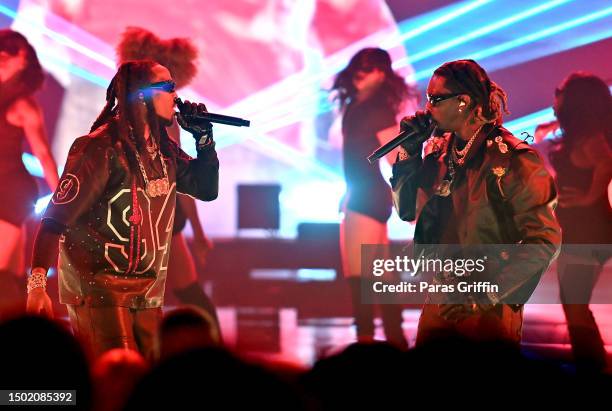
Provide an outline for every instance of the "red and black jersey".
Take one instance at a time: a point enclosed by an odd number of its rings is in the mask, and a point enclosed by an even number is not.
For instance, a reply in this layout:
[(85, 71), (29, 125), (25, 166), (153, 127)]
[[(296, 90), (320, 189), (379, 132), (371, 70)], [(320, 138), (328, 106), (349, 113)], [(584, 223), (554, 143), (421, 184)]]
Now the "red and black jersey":
[[(103, 127), (88, 135), (77, 139), (72, 145), (60, 182), (43, 218), (52, 220), (66, 227), (60, 239), (59, 274), (60, 301), (65, 304), (116, 305), (137, 308), (157, 307), (162, 306), (177, 191), (208, 202), (216, 197), (218, 188), (218, 160), (213, 146), (200, 150), (197, 159), (192, 159), (170, 140), (163, 154), (153, 159), (147, 155), (140, 156), (149, 181), (163, 177), (162, 158), (166, 163), (170, 187), (168, 194), (154, 197), (147, 194), (141, 170), (130, 166), (121, 141), (112, 137), (108, 127)], [(134, 213), (141, 217), (133, 221)], [(137, 203), (138, 213), (132, 210)]]

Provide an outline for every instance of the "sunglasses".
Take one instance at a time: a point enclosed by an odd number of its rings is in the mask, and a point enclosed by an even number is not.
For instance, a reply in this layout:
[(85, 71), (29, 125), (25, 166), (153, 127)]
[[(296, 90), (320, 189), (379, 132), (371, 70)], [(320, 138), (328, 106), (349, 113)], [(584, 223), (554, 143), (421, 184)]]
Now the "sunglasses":
[(150, 84), (146, 89), (151, 90), (160, 90), (169, 93), (171, 93), (176, 91), (176, 84), (175, 82), (171, 80), (166, 80), (168, 81), (163, 81)]
[(439, 103), (445, 100), (464, 94), (465, 93), (448, 93), (444, 94), (437, 94), (431, 95), (427, 94), (426, 96), (427, 100), (432, 106), (436, 106)]

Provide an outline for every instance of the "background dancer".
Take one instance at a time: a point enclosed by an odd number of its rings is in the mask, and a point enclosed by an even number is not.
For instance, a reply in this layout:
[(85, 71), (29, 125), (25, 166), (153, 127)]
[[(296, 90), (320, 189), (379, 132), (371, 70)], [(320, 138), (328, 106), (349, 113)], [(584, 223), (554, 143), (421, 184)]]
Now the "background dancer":
[[(350, 288), (358, 341), (372, 341), (374, 336), (373, 305), (361, 303), (361, 287), (365, 279), (361, 277), (361, 244), (388, 244), (387, 224), (392, 208), (390, 188), (383, 178), (378, 167), (370, 165), (365, 159), (373, 150), (397, 134), (396, 116), (401, 112), (403, 104), (414, 94), (403, 78), (392, 70), (390, 56), (384, 49), (368, 48), (360, 51), (352, 57), (347, 67), (336, 76), (333, 89), (337, 91), (342, 111), (343, 163), (347, 189), (343, 204), (344, 218), (341, 225), (341, 254), (344, 273)], [(380, 304), (386, 340), (405, 349), (408, 345), (402, 329), (402, 306), (398, 304)]]

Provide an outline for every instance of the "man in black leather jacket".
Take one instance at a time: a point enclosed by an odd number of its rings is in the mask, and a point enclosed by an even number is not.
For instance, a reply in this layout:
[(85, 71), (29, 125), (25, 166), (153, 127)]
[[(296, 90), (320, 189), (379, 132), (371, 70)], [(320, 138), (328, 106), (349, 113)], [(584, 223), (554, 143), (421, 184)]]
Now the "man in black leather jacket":
[[(415, 244), (456, 244), (462, 247), (485, 245), (520, 244), (518, 251), (508, 255), (502, 255), (493, 278), (499, 289), (458, 303), (433, 304), (431, 298), (425, 305), (419, 322), (417, 346), (438, 337), (459, 336), (476, 340), (501, 340), (519, 343), (522, 323), (522, 305), (532, 293), (541, 276), (558, 253), (561, 241), (561, 231), (554, 213), (557, 197), (554, 182), (536, 151), (502, 127), (502, 111), (506, 111), (506, 95), (476, 62), (469, 60), (447, 62), (435, 71), (427, 90), (427, 112), (418, 112), (402, 121), (402, 130), (412, 129), (417, 131), (418, 137), (403, 144), (401, 153), (393, 168), (392, 184), (395, 206), (402, 220), (411, 221), (418, 217), (414, 238)], [(422, 159), (422, 142), (432, 134), (435, 126), (437, 135), (429, 140)], [(417, 207), (417, 197), (426, 201), (422, 207)]]

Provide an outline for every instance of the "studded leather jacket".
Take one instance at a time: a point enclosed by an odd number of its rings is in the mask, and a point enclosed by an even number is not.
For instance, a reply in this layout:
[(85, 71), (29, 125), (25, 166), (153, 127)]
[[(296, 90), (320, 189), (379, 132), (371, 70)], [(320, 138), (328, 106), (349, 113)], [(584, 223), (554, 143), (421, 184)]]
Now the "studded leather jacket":
[[(415, 244), (456, 244), (463, 246), (520, 244), (533, 246), (527, 251), (523, 249), (505, 258), (495, 274), (495, 281), (499, 288), (499, 293), (488, 293), (486, 303), (524, 303), (533, 292), (541, 276), (558, 254), (561, 242), (561, 230), (554, 212), (557, 202), (557, 193), (553, 179), (546, 169), (542, 160), (534, 149), (501, 126), (485, 125), (480, 131), (466, 155), (462, 166), (455, 165), (454, 178), (450, 179), (448, 165), (455, 136), (448, 134), (444, 137), (432, 138), (424, 159), (419, 155), (395, 163), (391, 180), (394, 204), (402, 220), (413, 221), (417, 216), (417, 191), (427, 199), (418, 216), (414, 239)], [(444, 180), (453, 180), (449, 188), (445, 190)]]
[[(60, 302), (73, 305), (108, 306), (120, 306), (132, 308), (149, 308), (162, 306), (177, 193), (184, 193), (204, 201), (214, 201), (218, 192), (219, 164), (213, 143), (198, 150), (196, 159), (192, 159), (170, 140), (153, 156), (141, 156), (138, 161), (140, 168), (136, 170), (128, 164), (126, 150), (120, 140), (113, 138), (113, 130), (107, 124), (88, 135), (76, 139), (70, 150), (60, 183), (42, 219), (41, 232), (46, 233), (47, 227), (54, 227), (59, 236), (59, 259), (58, 263)], [(57, 255), (58, 239), (51, 234), (41, 236), (39, 231), (34, 249), (34, 266), (48, 267), (55, 261), (46, 261)]]

